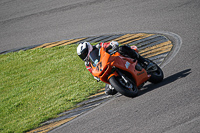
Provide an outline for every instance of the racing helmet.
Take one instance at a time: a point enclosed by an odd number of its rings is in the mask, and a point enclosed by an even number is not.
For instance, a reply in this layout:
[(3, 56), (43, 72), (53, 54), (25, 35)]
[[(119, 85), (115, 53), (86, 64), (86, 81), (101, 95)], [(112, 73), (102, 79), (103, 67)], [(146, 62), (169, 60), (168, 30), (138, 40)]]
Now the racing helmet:
[(77, 53), (80, 58), (84, 61), (86, 61), (89, 57), (90, 52), (93, 50), (93, 46), (88, 42), (82, 42), (84, 43), (80, 43), (77, 48)]

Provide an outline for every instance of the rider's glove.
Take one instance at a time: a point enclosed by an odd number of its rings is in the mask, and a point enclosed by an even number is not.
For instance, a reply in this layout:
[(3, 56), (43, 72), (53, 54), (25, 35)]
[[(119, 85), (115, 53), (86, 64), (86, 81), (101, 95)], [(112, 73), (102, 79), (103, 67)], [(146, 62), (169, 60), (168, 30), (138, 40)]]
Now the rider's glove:
[(89, 61), (85, 61), (85, 66), (90, 66), (90, 65)]
[(114, 41), (111, 41), (110, 44), (112, 47), (112, 51), (116, 51), (117, 50), (119, 45), (118, 42)]
[(99, 49), (101, 48), (100, 44), (96, 44), (96, 48)]

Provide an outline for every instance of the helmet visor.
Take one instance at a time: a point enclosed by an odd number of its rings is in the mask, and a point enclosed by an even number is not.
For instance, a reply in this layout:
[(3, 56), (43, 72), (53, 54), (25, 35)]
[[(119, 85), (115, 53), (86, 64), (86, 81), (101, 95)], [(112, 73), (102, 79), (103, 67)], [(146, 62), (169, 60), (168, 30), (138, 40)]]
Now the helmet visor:
[(88, 54), (88, 49), (87, 48), (83, 50), (82, 50), (80, 55), (78, 55), (81, 59), (85, 61), (86, 58)]

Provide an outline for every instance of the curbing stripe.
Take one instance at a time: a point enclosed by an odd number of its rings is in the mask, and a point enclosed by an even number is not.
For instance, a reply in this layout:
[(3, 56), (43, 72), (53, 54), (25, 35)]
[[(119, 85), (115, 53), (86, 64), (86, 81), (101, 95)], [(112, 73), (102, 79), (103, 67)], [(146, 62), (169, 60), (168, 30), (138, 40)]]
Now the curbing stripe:
[(80, 39), (75, 39), (66, 43), (65, 43), (59, 46), (61, 46), (67, 45), (79, 42), (82, 40), (86, 39), (84, 38), (78, 38)]
[(167, 41), (169, 40), (163, 39), (155, 42), (153, 42), (149, 44), (143, 45), (142, 43), (141, 46), (140, 45), (139, 49), (142, 50), (146, 48), (154, 46)]
[(121, 36), (122, 36), (122, 34), (120, 35), (114, 35), (109, 37), (109, 38), (101, 40), (103, 42), (108, 42), (120, 37)]
[(55, 128), (65, 123), (70, 121), (75, 118), (79, 116), (80, 115), (75, 115), (75, 116), (62, 120), (49, 124), (36, 129), (26, 133), (35, 133), (36, 132), (41, 133), (45, 133), (53, 129), (54, 128)]
[(104, 90), (103, 92), (100, 92), (89, 97), (87, 98), (91, 98), (99, 96), (105, 94)]
[(89, 37), (84, 40), (81, 40), (85, 42), (90, 42), (95, 39), (99, 37), (94, 36), (96, 37)]
[(152, 53), (156, 53), (161, 51), (165, 51), (166, 49), (170, 49), (171, 51), (172, 45), (170, 44), (168, 45), (164, 45), (163, 47), (159, 47), (149, 51), (141, 54), (142, 56), (146, 56), (152, 54)]
[[(168, 42), (161, 43), (157, 45), (151, 46), (153, 47), (148, 47), (142, 50), (140, 50), (140, 54), (142, 54), (149, 51), (153, 51), (155, 49), (166, 46), (166, 45), (170, 45), (171, 43), (171, 41), (166, 41)], [(147, 54), (148, 54), (148, 53), (147, 52)]]
[(154, 60), (154, 61), (158, 59), (162, 59), (161, 58), (163, 59), (170, 53), (168, 52), (155, 56), (151, 57), (149, 57), (150, 60)]
[(32, 49), (41, 48), (49, 48), (57, 46), (61, 46), (75, 43), (85, 39), (86, 38), (79, 38), (77, 39), (72, 39), (59, 41), (50, 43), (46, 43), (41, 45), (34, 48)]
[(153, 34), (149, 35), (147, 35), (143, 37), (139, 38), (138, 39), (133, 41), (132, 44), (133, 42), (136, 46), (137, 45), (138, 48), (143, 47), (145, 44), (146, 46), (146, 42), (148, 44), (152, 42), (154, 39), (158, 37), (159, 36), (157, 36)]
[(58, 41), (57, 42), (49, 43), (45, 43), (41, 45), (34, 48), (32, 49), (43, 48), (49, 45), (57, 43)]
[(129, 46), (134, 45), (136, 45), (139, 49), (138, 43), (139, 45), (139, 40), (140, 42), (145, 41), (142, 39), (145, 39), (149, 37), (154, 36), (154, 34), (148, 34), (150, 35), (145, 35), (135, 39), (136, 40), (133, 40), (127, 43), (127, 45), (131, 45)]
[(171, 52), (172, 47), (170, 47), (164, 50), (162, 50), (162, 49), (157, 51), (157, 53), (154, 53), (150, 55), (145, 56), (145, 58), (149, 58), (155, 56), (165, 53), (169, 52), (170, 50)]
[(48, 48), (61, 45), (65, 43), (71, 41), (69, 40), (62, 40), (64, 41), (60, 41), (56, 43), (52, 43), (52, 44), (45, 47), (46, 48)]
[(159, 35), (152, 34), (150, 35), (144, 36), (137, 39), (133, 40), (134, 41), (128, 44), (131, 45), (137, 45), (137, 47), (140, 47), (139, 43), (140, 44), (142, 42), (144, 42), (152, 39), (153, 38), (157, 37)]
[(158, 42), (159, 41), (163, 40), (164, 41), (168, 41), (166, 39), (160, 36), (153, 38), (149, 40), (139, 43), (138, 47), (146, 48), (146, 46), (149, 47), (149, 44), (153, 44)]
[(118, 41), (118, 43), (120, 39), (121, 40), (125, 38), (129, 37), (133, 34), (127, 34), (120, 36), (120, 37), (113, 40), (114, 41)]
[(118, 41), (118, 42), (124, 44), (122, 45), (127, 44), (130, 42), (133, 42), (133, 40), (137, 39), (145, 35), (143, 34), (135, 34), (131, 36)]
[(89, 42), (93, 43), (98, 42), (102, 40), (110, 37), (111, 36), (101, 36)]
[(153, 34), (145, 34), (145, 35), (138, 38), (137, 38), (131, 42), (129, 42), (129, 45), (133, 44), (132, 43), (136, 45), (138, 45), (138, 41), (145, 41), (143, 40), (147, 38), (148, 41), (149, 40), (151, 39), (148, 39), (149, 38), (155, 35)]
[(136, 34), (136, 36), (131, 40), (129, 40), (123, 43), (123, 45), (127, 45), (125, 44), (131, 45), (131, 43), (138, 39), (142, 38), (143, 37), (145, 36), (141, 36)]

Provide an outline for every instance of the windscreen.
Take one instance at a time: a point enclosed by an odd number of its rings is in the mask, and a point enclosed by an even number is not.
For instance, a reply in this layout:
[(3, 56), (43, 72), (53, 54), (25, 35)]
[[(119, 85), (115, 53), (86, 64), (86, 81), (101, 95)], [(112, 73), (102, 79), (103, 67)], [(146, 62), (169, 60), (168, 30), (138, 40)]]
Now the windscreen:
[(90, 62), (95, 68), (96, 66), (100, 60), (100, 56), (99, 51), (100, 53), (99, 49), (95, 49), (90, 53), (89, 58)]

